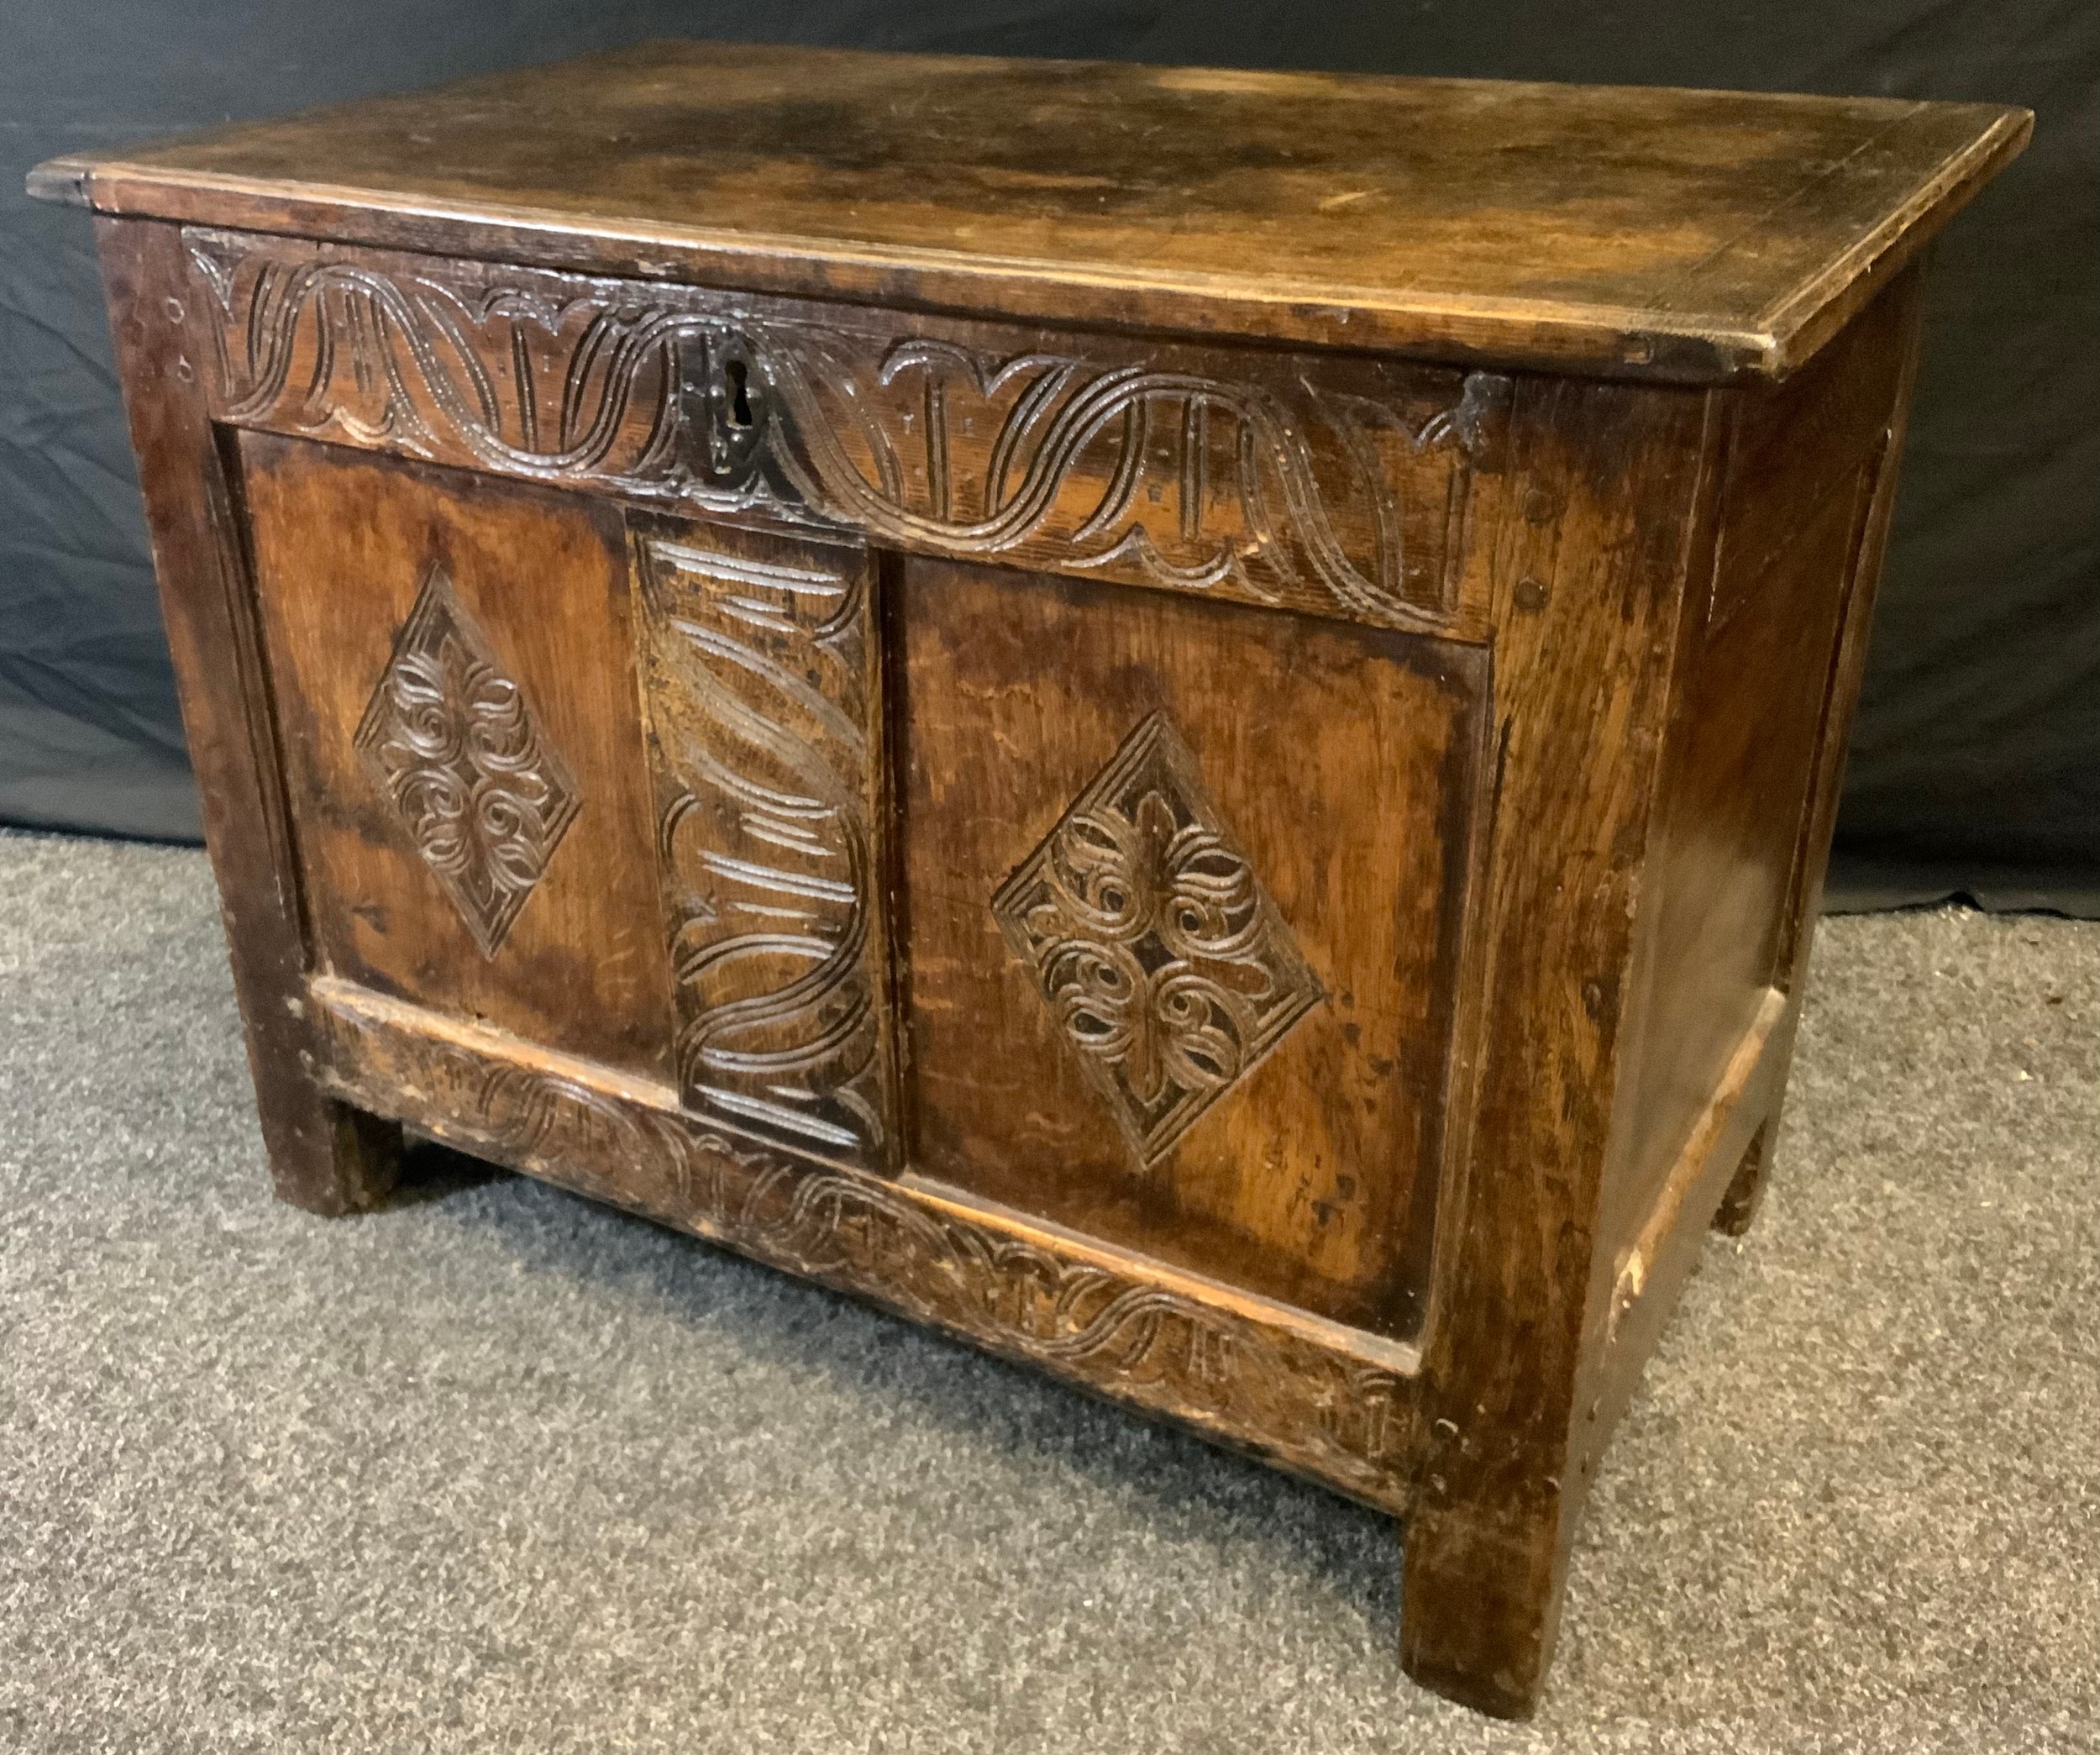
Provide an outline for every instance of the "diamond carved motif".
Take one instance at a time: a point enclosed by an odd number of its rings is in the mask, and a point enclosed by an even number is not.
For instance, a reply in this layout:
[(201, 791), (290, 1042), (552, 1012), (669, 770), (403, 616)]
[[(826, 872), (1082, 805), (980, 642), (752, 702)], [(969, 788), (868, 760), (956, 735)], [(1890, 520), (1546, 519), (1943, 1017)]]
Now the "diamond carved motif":
[(993, 899), (992, 909), (1010, 945), (1030, 968), (1038, 990), (1142, 1164), (1156, 1164), (1195, 1122), (1325, 996), (1278, 911), (1203, 790), (1193, 754), (1163, 712), (1143, 721)]
[(442, 568), (433, 566), (360, 722), (354, 741), (368, 770), (402, 822), (417, 851), (443, 885), (485, 957), (494, 957), (580, 808), (579, 791), (565, 763), (544, 738), (516, 681), (501, 669), (490, 641), (465, 610)]

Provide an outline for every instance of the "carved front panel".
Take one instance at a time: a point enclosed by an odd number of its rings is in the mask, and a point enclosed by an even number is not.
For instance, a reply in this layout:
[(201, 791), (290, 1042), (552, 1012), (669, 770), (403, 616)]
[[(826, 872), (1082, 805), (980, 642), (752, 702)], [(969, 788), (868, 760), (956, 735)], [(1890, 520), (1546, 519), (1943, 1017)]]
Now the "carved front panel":
[(1341, 1322), (1403, 1338), (1420, 1318), (1441, 1156), (1471, 825), (1481, 810), (1490, 689), (1478, 648), (1152, 592), (914, 560), (897, 580), (899, 885), (910, 950), (900, 964), (911, 1049), (905, 1071), (912, 1169), (1010, 1207)]
[(879, 1165), (894, 1150), (879, 834), (880, 720), (870, 558), (865, 551), (696, 525), (638, 533), (635, 545), (643, 596), (643, 674), (669, 942), (678, 1016), (677, 1072), (685, 1100), (805, 1148)]
[(627, 535), (617, 510), (576, 495), (274, 435), (242, 434), (240, 486), (312, 960), (318, 969), (633, 1074), (670, 1082), (674, 1026), (637, 677)]
[(1462, 598), (1474, 475), (1499, 469), (1510, 391), (1505, 377), (1392, 360), (1201, 348), (889, 313), (192, 229), (186, 234), (194, 290), (213, 319), (212, 393), (217, 415), (229, 422), (669, 502), (823, 521), (910, 552), (989, 560), (1400, 627), (1484, 633), (1484, 606)]

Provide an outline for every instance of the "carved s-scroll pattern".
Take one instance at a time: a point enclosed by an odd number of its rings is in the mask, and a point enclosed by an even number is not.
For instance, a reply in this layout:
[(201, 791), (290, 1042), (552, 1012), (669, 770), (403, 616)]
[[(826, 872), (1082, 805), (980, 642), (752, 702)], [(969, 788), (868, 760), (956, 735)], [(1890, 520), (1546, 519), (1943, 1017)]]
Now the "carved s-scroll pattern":
[(1142, 1164), (1152, 1165), (1322, 997), (1322, 990), (1270, 898), (1203, 789), (1193, 755), (1163, 712), (1142, 722), (991, 901), (1001, 929)]
[(541, 480), (601, 485), (633, 496), (720, 511), (754, 506), (850, 530), (910, 553), (993, 560), (1431, 632), (1452, 624), (1473, 472), (1498, 467), (1510, 397), (1506, 377), (1411, 362), (1158, 344), (928, 318), (911, 319), (835, 307), (312, 244), (192, 228), (186, 232), (195, 282), (214, 314), (213, 411), (219, 419)]
[(882, 1304), (1137, 1406), (1173, 1416), (1390, 1511), (1404, 1512), (1412, 1491), (1416, 1380), (1410, 1373), (1335, 1351), (1293, 1331), (1000, 1231), (880, 1178), (810, 1162), (735, 1130), (562, 1075), (495, 1058), (345, 1005), (322, 1002), (318, 1008), (330, 1043), (324, 1081), (348, 1100), (425, 1127), (438, 1138), (719, 1242), (769, 1264)]
[(1037, 565), (1117, 581), (1296, 607), (1390, 626), (1432, 625), (1450, 610), (1449, 561), (1460, 551), (1467, 460), (1488, 444), (1506, 411), (1508, 381), (1493, 375), (1428, 371), (1389, 400), (1320, 388), (1302, 378), (1226, 380), (1215, 375), (1215, 358), (1159, 348), (1147, 359), (1116, 365), (1057, 349), (1008, 355), (919, 337), (891, 343), (874, 360), (845, 335), (767, 328), (752, 331), (785, 418), (776, 451), (789, 485), (811, 507), (907, 550)]
[(878, 726), (869, 558), (864, 550), (741, 537), (739, 553), (712, 545), (696, 527), (691, 542), (644, 537), (637, 543), (644, 609), (643, 670), (678, 1019), (676, 1061), (685, 1101), (808, 1147), (879, 1165), (893, 1147), (875, 830)]
[(523, 273), (515, 285), (479, 279), (433, 260), (428, 273), (402, 272), (278, 240), (192, 229), (185, 233), (194, 276), (217, 318), (216, 414), (223, 420), (542, 480), (660, 479), (674, 468), (677, 445), (679, 339), (696, 320), (618, 282)]
[(502, 669), (490, 642), (462, 607), (442, 568), (431, 569), (355, 733), (354, 744), (375, 782), (395, 810), (417, 852), (444, 887), (485, 957), (494, 957), (580, 807), (580, 794), (564, 760), (545, 738), (517, 684)]

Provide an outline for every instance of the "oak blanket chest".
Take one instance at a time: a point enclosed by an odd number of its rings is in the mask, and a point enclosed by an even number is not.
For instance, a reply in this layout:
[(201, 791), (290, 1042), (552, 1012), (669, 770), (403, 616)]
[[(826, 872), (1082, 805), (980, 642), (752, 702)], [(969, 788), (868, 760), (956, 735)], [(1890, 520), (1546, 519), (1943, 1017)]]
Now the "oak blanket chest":
[(381, 1201), (405, 1127), (697, 1233), (1271, 1458), (1403, 1520), (1403, 1661), (1423, 1683), (1494, 1712), (1526, 1712), (1538, 1695), (1584, 1489), (1709, 1223), (1740, 1229), (1755, 1206), (1781, 1098), (1893, 485), (1928, 238), (2024, 144), (2026, 114), (1985, 106), (849, 54), (677, 42), (41, 167), (32, 188), (92, 207), (269, 1153), (284, 1198), (325, 1213)]

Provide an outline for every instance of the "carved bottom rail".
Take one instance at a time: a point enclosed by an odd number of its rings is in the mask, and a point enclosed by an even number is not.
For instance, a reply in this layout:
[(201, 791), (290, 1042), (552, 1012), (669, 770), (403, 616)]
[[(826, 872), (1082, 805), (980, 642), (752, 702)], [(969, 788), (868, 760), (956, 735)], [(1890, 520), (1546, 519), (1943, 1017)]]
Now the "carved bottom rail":
[(864, 1298), (1261, 1455), (1382, 1510), (1405, 1513), (1417, 1452), (1415, 1357), (1411, 1349), (1283, 1311), (915, 1187), (813, 1163), (679, 1109), (673, 1090), (536, 1048), (501, 1033), (464, 1025), (339, 980), (318, 977), (310, 990), (326, 1063), (315, 1069), (322, 1083), (347, 1101), (512, 1167), (677, 1227), (790, 1272)]

